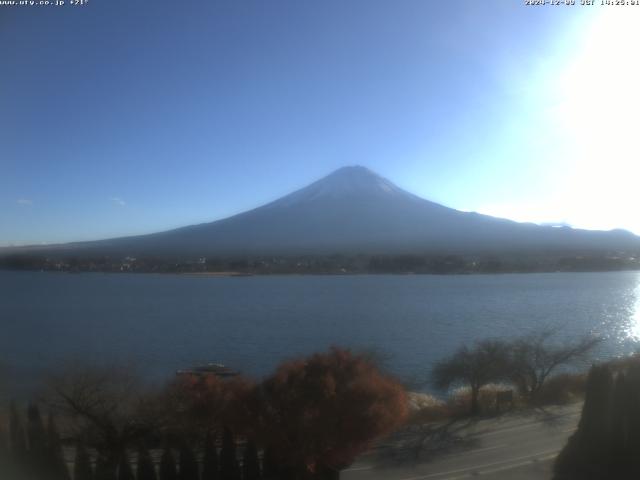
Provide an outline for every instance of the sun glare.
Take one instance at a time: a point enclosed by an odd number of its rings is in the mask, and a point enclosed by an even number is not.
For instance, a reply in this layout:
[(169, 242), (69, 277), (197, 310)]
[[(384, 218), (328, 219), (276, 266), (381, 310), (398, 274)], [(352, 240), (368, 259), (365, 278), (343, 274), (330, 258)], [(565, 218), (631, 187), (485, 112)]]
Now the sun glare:
[(638, 218), (636, 209), (640, 199), (640, 191), (637, 187), (638, 161), (640, 154), (640, 67), (637, 61), (637, 47), (640, 42), (639, 15), (633, 12), (616, 10), (604, 11), (594, 18), (574, 59), (558, 78), (560, 100), (555, 109), (556, 120), (566, 138), (568, 151), (572, 157), (568, 164), (571, 170), (563, 202), (575, 223), (588, 228), (612, 228), (625, 225), (640, 233), (640, 223), (629, 224), (629, 219)]
[(555, 44), (543, 53), (544, 67), (531, 70), (523, 91), (530, 99), (531, 110), (522, 111), (523, 117), (531, 118), (532, 123), (521, 143), (529, 145), (531, 161), (541, 163), (545, 172), (544, 191), (539, 189), (533, 197), (485, 205), (478, 208), (480, 212), (519, 221), (565, 223), (581, 228), (596, 229), (626, 228), (640, 235), (640, 216), (637, 211), (640, 200), (640, 190), (637, 186), (640, 167), (640, 64), (637, 60), (637, 47), (640, 43), (640, 9), (600, 9), (582, 17), (575, 31), (565, 32), (565, 43)]

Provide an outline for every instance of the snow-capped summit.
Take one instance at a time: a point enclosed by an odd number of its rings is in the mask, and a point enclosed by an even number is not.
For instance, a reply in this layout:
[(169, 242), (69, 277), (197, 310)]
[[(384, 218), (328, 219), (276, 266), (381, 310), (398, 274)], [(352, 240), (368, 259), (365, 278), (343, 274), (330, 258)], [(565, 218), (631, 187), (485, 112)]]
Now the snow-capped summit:
[(271, 207), (284, 206), (290, 206), (301, 203), (319, 201), (323, 199), (345, 199), (398, 196), (417, 198), (364, 166), (344, 166), (323, 178), (270, 204)]

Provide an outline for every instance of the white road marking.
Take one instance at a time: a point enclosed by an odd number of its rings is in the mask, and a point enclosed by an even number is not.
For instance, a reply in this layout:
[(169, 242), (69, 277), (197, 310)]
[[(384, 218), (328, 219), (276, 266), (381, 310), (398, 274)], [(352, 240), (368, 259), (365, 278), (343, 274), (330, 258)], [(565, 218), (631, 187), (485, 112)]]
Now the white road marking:
[(492, 450), (505, 447), (509, 445), (506, 444), (502, 444), (498, 445), (475, 449), (468, 450), (464, 450), (458, 453), (452, 454), (450, 455), (454, 455), (456, 456), (465, 454), (483, 452)]
[(556, 458), (558, 454), (554, 452), (554, 454), (517, 463), (491, 469), (481, 471), (475, 470), (464, 475), (460, 476), (452, 477), (448, 477), (441, 480), (458, 480), (472, 476), (479, 476), (493, 474), (529, 465), (535, 462), (542, 462)]
[(349, 472), (366, 470), (370, 470), (374, 468), (374, 466), (367, 466), (363, 467), (353, 467), (346, 469), (345, 469), (340, 472)]
[[(429, 479), (450, 480), (454, 480), (473, 476), (490, 474), (521, 467), (537, 462), (547, 461), (556, 457), (559, 450), (555, 449), (527, 455), (473, 466), (401, 479), (402, 480), (425, 480)], [(513, 426), (506, 426), (501, 429), (467, 434), (466, 438), (478, 438), (489, 437), (508, 432), (531, 429), (545, 425), (543, 421), (535, 421)], [(469, 450), (458, 453), (454, 455), (461, 455), (477, 453), (496, 449), (508, 446), (507, 443), (493, 446)], [(342, 472), (371, 470), (376, 469), (375, 465), (348, 468)], [(555, 416), (556, 418), (579, 417), (581, 412), (573, 412)], [(571, 427), (559, 431), (564, 434), (574, 432), (577, 427)], [(448, 476), (448, 475), (462, 474), (455, 476)], [(446, 454), (447, 457), (455, 454)]]
[[(539, 421), (537, 422), (532, 422), (519, 425), (512, 427), (507, 427), (500, 429), (494, 430), (487, 432), (479, 432), (470, 434), (469, 436), (485, 437), (497, 435), (506, 432), (514, 431), (518, 430), (527, 429), (531, 427), (544, 427), (545, 425), (543, 422)], [(580, 414), (568, 414), (565, 416), (576, 416)]]
[(487, 432), (483, 432), (473, 433), (469, 435), (471, 436), (488, 437), (498, 435), (507, 432), (525, 429), (529, 429), (531, 427), (535, 427), (540, 425), (537, 423), (528, 423), (530, 424), (525, 424), (513, 427), (509, 427), (498, 430)]
[[(444, 477), (448, 475), (466, 472), (462, 477), (467, 476), (470, 474), (475, 474), (479, 471), (486, 468), (511, 462), (524, 460), (528, 460), (520, 463), (505, 465), (499, 468), (505, 469), (515, 468), (530, 463), (537, 458), (546, 458), (550, 455), (556, 456), (558, 452), (557, 450), (551, 450), (528, 455), (495, 462), (467, 467), (459, 469), (419, 476), (406, 478), (400, 480), (424, 480), (437, 477)], [(455, 478), (462, 478), (460, 477), (451, 477), (446, 480), (452, 480)]]

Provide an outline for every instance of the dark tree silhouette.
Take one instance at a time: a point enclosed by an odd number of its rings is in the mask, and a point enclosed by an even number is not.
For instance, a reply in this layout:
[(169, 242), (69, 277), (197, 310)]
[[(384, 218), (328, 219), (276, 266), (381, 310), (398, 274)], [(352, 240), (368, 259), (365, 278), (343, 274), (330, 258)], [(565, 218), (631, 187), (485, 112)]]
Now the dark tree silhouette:
[(257, 447), (254, 441), (250, 439), (247, 442), (244, 449), (243, 460), (243, 480), (257, 480), (261, 477), (260, 470), (260, 466)]
[(18, 477), (18, 472), (14, 472), (15, 466), (11, 454), (8, 436), (3, 424), (0, 422), (0, 478), (7, 478)]
[(635, 478), (640, 478), (640, 457), (638, 453), (640, 450), (640, 365), (635, 365), (628, 370), (627, 375), (627, 391), (625, 409), (628, 413), (627, 418), (627, 428), (625, 432), (628, 436), (627, 452), (628, 452), (632, 473)]
[(47, 462), (48, 468), (51, 473), (51, 477), (55, 480), (69, 480), (70, 477), (58, 431), (53, 414), (49, 413), (47, 421)]
[(93, 472), (89, 455), (86, 449), (82, 443), (78, 443), (76, 447), (76, 455), (74, 463), (74, 480), (93, 480)]
[(559, 455), (554, 466), (556, 480), (640, 479), (640, 458), (637, 453), (640, 449), (640, 364), (636, 363), (628, 366), (619, 371), (613, 371), (609, 365), (597, 366), (592, 367), (587, 380), (585, 401), (578, 428)]
[(280, 471), (274, 450), (272, 447), (268, 447), (264, 450), (263, 459), (263, 467), (262, 472), (264, 480), (278, 480), (281, 478)]
[(178, 480), (178, 477), (175, 460), (172, 452), (170, 448), (166, 447), (163, 452), (161, 457), (160, 464), (159, 480)]
[(10, 406), (9, 435), (10, 439), (11, 455), (15, 463), (22, 464), (26, 462), (27, 458), (27, 450), (25, 433), (20, 414), (14, 402), (12, 402)]
[(451, 356), (435, 365), (431, 373), (433, 383), (439, 388), (446, 389), (456, 384), (469, 386), (471, 390), (471, 414), (479, 414), (479, 393), (481, 388), (488, 383), (504, 379), (507, 375), (507, 369), (510, 361), (509, 348), (504, 342), (497, 340), (485, 340), (477, 343), (471, 348), (463, 346)]
[[(610, 462), (609, 469), (610, 478), (629, 478), (627, 474), (633, 464), (633, 458), (636, 453), (632, 447), (630, 431), (631, 425), (630, 419), (631, 414), (629, 402), (633, 397), (632, 389), (625, 373), (619, 373), (613, 384), (613, 390), (611, 395), (610, 434), (609, 448), (611, 449), (611, 456), (615, 458), (615, 461)], [(637, 473), (633, 478), (640, 478)]]
[(290, 474), (295, 477), (320, 476), (335, 476), (337, 472), (347, 466), (376, 439), (401, 425), (407, 416), (407, 398), (403, 387), (394, 379), (380, 372), (365, 355), (358, 355), (344, 349), (334, 348), (329, 352), (282, 364), (272, 376), (266, 379), (256, 394), (262, 407), (261, 424), (263, 429), (261, 443), (271, 447), (281, 476)]
[(234, 435), (228, 427), (225, 427), (223, 431), (223, 440), (220, 455), (220, 478), (223, 480), (240, 480), (240, 471), (237, 460), (236, 445)]
[(126, 452), (121, 455), (118, 467), (118, 480), (135, 480), (135, 479), (127, 453)]
[(199, 480), (199, 468), (197, 460), (193, 451), (187, 443), (183, 442), (179, 452), (179, 474), (178, 476), (179, 480)]
[(138, 452), (138, 458), (136, 474), (137, 480), (157, 480), (157, 477), (154, 465), (149, 452), (147, 448), (140, 448)]
[(112, 457), (99, 454), (96, 460), (96, 464), (95, 468), (94, 477), (95, 480), (117, 480), (117, 460)]
[(48, 461), (47, 442), (45, 430), (41, 415), (38, 407), (34, 404), (29, 404), (27, 408), (27, 429), (28, 451), (28, 457), (29, 469), (37, 476), (43, 476), (48, 475), (50, 466)]
[(206, 437), (204, 447), (204, 451), (202, 475), (202, 480), (218, 480), (220, 479), (218, 456), (215, 444), (215, 436), (209, 432)]
[(0, 423), (0, 463), (4, 463), (8, 461), (9, 457), (9, 449), (8, 440), (6, 436), (6, 432), (2, 423)]
[(609, 409), (613, 384), (613, 376), (611, 370), (606, 366), (593, 366), (587, 378), (585, 399), (579, 424), (576, 431), (569, 439), (568, 443), (558, 456), (554, 467), (556, 479), (577, 480), (581, 478), (588, 479), (594, 479), (605, 478), (608, 470), (607, 459), (611, 439), (608, 433), (608, 419), (606, 413)]

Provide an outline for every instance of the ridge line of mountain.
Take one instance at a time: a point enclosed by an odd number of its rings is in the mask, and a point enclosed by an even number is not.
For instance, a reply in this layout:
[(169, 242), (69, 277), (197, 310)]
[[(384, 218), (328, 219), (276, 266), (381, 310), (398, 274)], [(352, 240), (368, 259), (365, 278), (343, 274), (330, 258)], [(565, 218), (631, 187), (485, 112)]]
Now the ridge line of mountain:
[(518, 251), (527, 253), (552, 252), (568, 253), (591, 252), (607, 253), (624, 252), (636, 254), (640, 251), (640, 238), (623, 230), (597, 231), (522, 223), (472, 212), (462, 212), (424, 199), (404, 190), (365, 167), (352, 166), (339, 169), (303, 188), (256, 208), (219, 220), (148, 234), (44, 246), (6, 247), (0, 250), (0, 254), (27, 254), (81, 256), (177, 256), (195, 258), (211, 256), (309, 255), (352, 254), (444, 254), (467, 255)]

